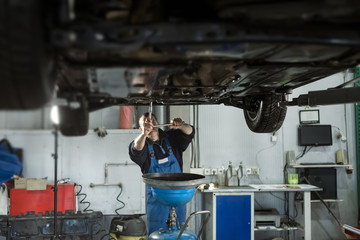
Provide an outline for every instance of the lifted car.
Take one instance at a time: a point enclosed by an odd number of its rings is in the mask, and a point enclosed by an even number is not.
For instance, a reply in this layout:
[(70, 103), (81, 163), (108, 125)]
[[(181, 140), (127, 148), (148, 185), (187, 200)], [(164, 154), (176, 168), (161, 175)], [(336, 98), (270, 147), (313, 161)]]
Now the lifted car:
[[(25, 1), (9, 0), (0, 0), (0, 76), (2, 84), (0, 91), (0, 109), (29, 109), (41, 107), (52, 99), (55, 88), (56, 98), (66, 100), (60, 107), (60, 131), (67, 136), (86, 135), (88, 128), (89, 112), (114, 105), (146, 105), (150, 103), (166, 105), (223, 104), (242, 108), (248, 127), (256, 133), (274, 132), (282, 126), (288, 105), (302, 105), (343, 103), (360, 101), (360, 88), (341, 88), (302, 96), (291, 102), (287, 102), (287, 96), (294, 89), (356, 66), (360, 60), (360, 33), (358, 29), (360, 21), (360, 0), (287, 1), (259, 0), (202, 0), (196, 1), (180, 0), (59, 0), (49, 1), (29, 0)], [(316, 100), (318, 96), (325, 97), (320, 101)]]

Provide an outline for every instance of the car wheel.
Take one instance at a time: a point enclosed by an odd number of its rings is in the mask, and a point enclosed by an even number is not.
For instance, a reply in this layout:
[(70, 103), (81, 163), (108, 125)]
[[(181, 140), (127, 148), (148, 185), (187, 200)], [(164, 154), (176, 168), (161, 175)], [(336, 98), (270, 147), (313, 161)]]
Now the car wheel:
[(244, 114), (246, 122), (250, 130), (257, 133), (271, 133), (276, 131), (281, 128), (286, 115), (287, 110), (286, 106), (279, 106), (282, 99), (282, 95), (271, 94), (257, 97), (250, 97), (245, 100), (247, 106), (250, 106), (250, 110), (244, 110)]
[(17, 1), (5, 0), (0, 0), (0, 77), (1, 81), (0, 94), (0, 109), (33, 109), (41, 107), (50, 100), (53, 95), (54, 85), (54, 77), (49, 77), (53, 72), (52, 61), (50, 61), (50, 55), (45, 46), (43, 11), (42, 10), (42, 1), (36, 0)]
[(83, 136), (87, 134), (89, 126), (89, 119), (88, 104), (86, 98), (83, 96), (78, 96), (75, 101), (79, 103), (79, 106), (75, 107), (67, 106), (59, 106), (59, 129), (61, 133), (65, 136)]

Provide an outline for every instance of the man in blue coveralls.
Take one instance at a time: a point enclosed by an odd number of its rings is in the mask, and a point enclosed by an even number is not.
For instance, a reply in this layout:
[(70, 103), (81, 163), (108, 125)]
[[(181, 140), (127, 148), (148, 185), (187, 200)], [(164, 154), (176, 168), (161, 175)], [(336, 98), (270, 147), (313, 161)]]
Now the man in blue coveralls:
[[(141, 133), (137, 138), (130, 143), (129, 148), (129, 154), (132, 161), (139, 165), (143, 174), (148, 173), (181, 173), (183, 170), (183, 160), (182, 155), (194, 137), (195, 132), (194, 127), (183, 122), (181, 118), (177, 118), (173, 119), (170, 126), (170, 130), (164, 131), (156, 127), (158, 123), (154, 115), (152, 115), (150, 120), (149, 113), (145, 113), (140, 117), (139, 122)], [(160, 204), (153, 196), (150, 187), (146, 185), (147, 205), (147, 215), (148, 235), (161, 228), (167, 229), (166, 220), (168, 219), (171, 207)], [(186, 206), (187, 205), (176, 207), (176, 213), (180, 224), (184, 223), (186, 219)]]

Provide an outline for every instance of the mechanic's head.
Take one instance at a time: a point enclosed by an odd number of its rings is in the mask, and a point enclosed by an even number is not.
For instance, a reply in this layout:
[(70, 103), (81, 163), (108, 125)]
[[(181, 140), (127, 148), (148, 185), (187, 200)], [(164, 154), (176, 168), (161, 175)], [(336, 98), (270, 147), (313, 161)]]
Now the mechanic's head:
[[(158, 124), (156, 117), (152, 114), (150, 120), (150, 115), (148, 111), (147, 113), (145, 113), (140, 117), (139, 122), (140, 130), (143, 131), (144, 127), (144, 125), (148, 124), (152, 124), (154, 126)], [(154, 127), (150, 133), (147, 137), (155, 141), (157, 140), (159, 136), (159, 132), (157, 127)]]
[(158, 123), (155, 115), (153, 114), (151, 115), (151, 119), (150, 118), (150, 114), (151, 113), (147, 112), (143, 114), (142, 115), (139, 120), (139, 126), (142, 127), (145, 122), (151, 122), (152, 120), (152, 124), (154, 125), (157, 125)]

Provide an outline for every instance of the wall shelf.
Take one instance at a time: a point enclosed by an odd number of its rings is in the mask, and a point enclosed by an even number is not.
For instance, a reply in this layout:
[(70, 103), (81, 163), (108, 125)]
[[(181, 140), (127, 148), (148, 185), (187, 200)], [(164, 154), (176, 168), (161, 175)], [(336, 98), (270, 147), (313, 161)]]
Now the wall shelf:
[(254, 231), (256, 232), (267, 231), (294, 231), (300, 229), (299, 227), (295, 226), (294, 225), (294, 224), (283, 223), (282, 222), (281, 227), (269, 226), (264, 226), (254, 227)]
[(338, 168), (352, 168), (352, 165), (348, 164), (344, 165), (336, 164), (331, 165), (329, 164), (316, 164), (312, 165), (298, 165), (286, 166), (289, 168), (335, 168), (333, 167)]
[[(324, 202), (331, 203), (338, 202), (342, 202), (345, 200), (341, 199), (323, 199)], [(318, 203), (322, 201), (319, 200), (309, 200), (313, 203)], [(302, 203), (303, 203), (303, 200), (295, 200)]]

